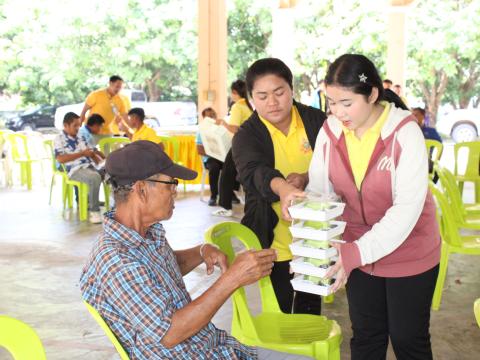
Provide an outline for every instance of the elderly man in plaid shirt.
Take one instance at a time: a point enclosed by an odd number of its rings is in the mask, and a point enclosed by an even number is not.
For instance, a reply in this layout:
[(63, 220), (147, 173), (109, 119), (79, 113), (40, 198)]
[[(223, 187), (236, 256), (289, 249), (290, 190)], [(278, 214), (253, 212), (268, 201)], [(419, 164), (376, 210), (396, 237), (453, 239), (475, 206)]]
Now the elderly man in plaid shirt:
[[(245, 346), (211, 323), (212, 317), (237, 288), (255, 282), (262, 277), (270, 274), (276, 255), (273, 249), (245, 252), (238, 255), (232, 265), (228, 268), (226, 256), (213, 245), (205, 244), (187, 250), (173, 251), (165, 238), (165, 231), (160, 221), (168, 219), (172, 216), (178, 179), (193, 180), (197, 174), (189, 169), (174, 164), (157, 143), (146, 141), (137, 141), (110, 154), (105, 165), (113, 188), (117, 210), (106, 215), (104, 222), (104, 231), (96, 243), (81, 276), (80, 284), (84, 299), (97, 310), (115, 334), (132, 359), (306, 359), (305, 357)], [(216, 282), (199, 297), (192, 301), (181, 278), (203, 262), (207, 265), (207, 273), (211, 275), (214, 266), (219, 266), (223, 273)]]

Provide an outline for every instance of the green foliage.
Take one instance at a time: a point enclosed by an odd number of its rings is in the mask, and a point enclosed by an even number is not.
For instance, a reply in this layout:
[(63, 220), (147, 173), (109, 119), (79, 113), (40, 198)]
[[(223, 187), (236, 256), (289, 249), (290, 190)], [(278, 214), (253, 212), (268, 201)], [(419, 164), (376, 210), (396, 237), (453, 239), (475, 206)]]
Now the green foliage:
[(151, 101), (178, 99), (196, 100), (196, 82), (197, 50), (196, 24), (197, 4), (195, 0), (118, 0), (114, 2), (80, 2), (73, 0), (46, 0), (39, 2), (23, 0), (4, 0), (0, 12), (5, 19), (0, 26), (0, 50), (4, 55), (0, 60), (0, 89), (6, 89), (11, 92), (21, 92), (24, 103), (69, 103), (83, 101), (90, 90), (106, 85), (109, 75), (120, 74), (131, 87), (145, 89)]
[(297, 10), (298, 14), (296, 21), (296, 37), (298, 41), (296, 52), (295, 88), (297, 96), (303, 91), (310, 92), (318, 87), (318, 83), (324, 78), (329, 64), (339, 56), (346, 53), (361, 53), (368, 57), (375, 63), (381, 74), (385, 72), (386, 44), (386, 20), (384, 14), (378, 10), (378, 2), (370, 1), (356, 1), (334, 0), (318, 1), (310, 0), (302, 2)]
[(228, 11), (228, 77), (229, 83), (239, 78), (244, 80), (246, 71), (251, 63), (260, 58), (267, 56), (266, 50), (271, 36), (271, 17), (270, 10), (258, 1), (250, 0), (234, 0), (230, 3), (231, 7)]
[(449, 103), (456, 107), (466, 107), (473, 97), (478, 98), (480, 88), (478, 80), (480, 75), (480, 34), (478, 30), (480, 26), (480, 2), (471, 0), (455, 0), (443, 1), (425, 0), (417, 3), (415, 10), (409, 13), (409, 28), (410, 40), (408, 44), (408, 84), (417, 96), (423, 97), (430, 110), (435, 114), (441, 104)]

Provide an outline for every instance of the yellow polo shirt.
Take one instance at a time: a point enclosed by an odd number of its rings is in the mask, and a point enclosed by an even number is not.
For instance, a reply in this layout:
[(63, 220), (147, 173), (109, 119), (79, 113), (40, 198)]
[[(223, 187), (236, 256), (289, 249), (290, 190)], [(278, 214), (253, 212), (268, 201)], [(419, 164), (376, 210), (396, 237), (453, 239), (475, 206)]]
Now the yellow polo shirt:
[(116, 115), (125, 115), (127, 112), (126, 106), (120, 94), (111, 97), (105, 88), (91, 92), (86, 99), (86, 104), (90, 106), (89, 114), (91, 115), (96, 113), (100, 115), (104, 118), (105, 122), (100, 131), (100, 134), (104, 135), (115, 134), (119, 134), (119, 130), (115, 118)]
[(135, 132), (132, 136), (132, 142), (140, 140), (146, 140), (159, 144), (162, 142), (160, 137), (156, 134), (155, 130), (149, 127), (145, 124), (143, 124), (140, 128), (135, 131)]
[(252, 111), (248, 106), (246, 100), (247, 99), (241, 98), (234, 104), (232, 106), (230, 113), (229, 124), (231, 125), (240, 126), (251, 116), (252, 112)]
[(359, 190), (366, 173), (370, 159), (380, 135), (381, 131), (390, 111), (390, 104), (386, 102), (380, 102), (385, 107), (384, 110), (374, 125), (364, 133), (360, 140), (356, 137), (354, 131), (353, 131), (342, 125), (343, 131), (345, 137), (348, 154), (357, 189)]
[[(279, 130), (266, 120), (261, 117), (260, 118), (269, 131), (274, 146), (275, 168), (281, 172), (283, 176), (287, 177), (291, 173), (305, 173), (308, 171), (310, 162), (312, 157), (312, 150), (308, 139), (306, 133), (303, 122), (298, 112), (297, 108), (293, 105), (291, 114), (292, 120), (287, 137)], [(284, 261), (293, 259), (289, 246), (293, 240), (289, 229), (290, 223), (282, 219), (280, 202), (272, 203), (272, 207), (280, 220), (274, 230), (274, 238), (271, 247), (277, 250), (277, 261)]]

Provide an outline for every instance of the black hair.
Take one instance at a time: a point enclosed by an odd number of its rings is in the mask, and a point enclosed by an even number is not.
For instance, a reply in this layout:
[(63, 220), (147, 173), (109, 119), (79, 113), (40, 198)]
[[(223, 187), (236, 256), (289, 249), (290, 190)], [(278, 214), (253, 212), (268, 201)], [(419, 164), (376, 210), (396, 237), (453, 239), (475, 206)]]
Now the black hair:
[(377, 88), (378, 94), (377, 102), (384, 99), (384, 91), (382, 81), (374, 64), (365, 56), (358, 54), (344, 54), (335, 60), (328, 69), (325, 79), (325, 84), (329, 86), (334, 85), (349, 89), (354, 93), (363, 95), (367, 97), (371, 95), (373, 88)]
[(393, 85), (393, 84), (392, 80), (388, 79), (384, 79), (383, 82), (385, 83), (389, 83), (387, 84)]
[(416, 111), (414, 110), (419, 111), (425, 118), (426, 112), (426, 110), (424, 108), (416, 107), (417, 108), (413, 108), (412, 111)]
[(388, 101), (386, 102), (394, 103), (397, 108), (400, 108), (404, 110), (409, 110), (405, 103), (403, 101), (395, 92), (390, 89), (384, 89), (383, 92), (383, 100)]
[(109, 82), (113, 83), (111, 82), (121, 81), (123, 82), (124, 81), (120, 76), (116, 75), (112, 75), (109, 79)]
[(248, 96), (245, 81), (239, 79), (231, 83), (231, 91), (235, 91), (240, 97), (246, 100), (247, 106), (251, 109), (249, 110), (253, 110), (248, 100)]
[(63, 122), (64, 125), (68, 125), (72, 124), (75, 120), (81, 118), (76, 113), (72, 112), (67, 112), (64, 117)]
[(285, 80), (291, 89), (293, 90), (293, 76), (291, 71), (287, 65), (284, 62), (277, 58), (265, 58), (255, 61), (248, 69), (246, 75), (246, 84), (248, 92), (251, 96), (254, 84), (258, 77), (272, 74), (277, 76)]
[(145, 113), (143, 109), (141, 108), (132, 108), (128, 113), (128, 115), (133, 115), (137, 116), (142, 122), (145, 118)]
[(206, 107), (208, 108), (203, 109), (201, 113), (202, 117), (204, 118), (207, 112), (214, 112), (216, 114), (215, 110), (211, 107)]
[(88, 126), (101, 125), (105, 123), (105, 122), (104, 118), (100, 115), (95, 113), (96, 114), (93, 114), (88, 118), (87, 123)]

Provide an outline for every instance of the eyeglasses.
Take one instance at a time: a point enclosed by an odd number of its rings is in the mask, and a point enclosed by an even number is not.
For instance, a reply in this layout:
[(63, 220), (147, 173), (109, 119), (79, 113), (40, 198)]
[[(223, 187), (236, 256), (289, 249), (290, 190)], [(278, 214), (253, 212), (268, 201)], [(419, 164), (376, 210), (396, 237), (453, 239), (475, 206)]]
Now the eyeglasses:
[(161, 183), (169, 185), (173, 185), (173, 187), (174, 191), (177, 187), (179, 183), (178, 179), (174, 179), (170, 181), (157, 180), (151, 179), (146, 179), (145, 181)]

